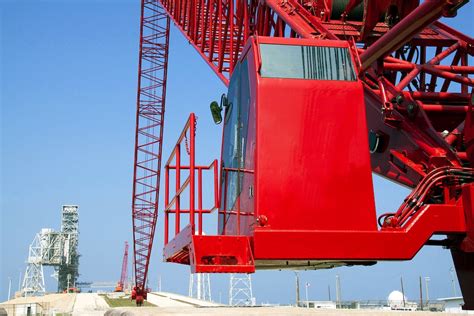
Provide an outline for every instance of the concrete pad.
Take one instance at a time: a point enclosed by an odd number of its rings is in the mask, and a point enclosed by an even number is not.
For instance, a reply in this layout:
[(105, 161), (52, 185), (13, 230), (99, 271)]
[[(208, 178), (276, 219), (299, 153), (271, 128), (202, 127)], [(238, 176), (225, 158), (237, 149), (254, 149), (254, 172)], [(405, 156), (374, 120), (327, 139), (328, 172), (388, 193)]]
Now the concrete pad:
[(72, 314), (73, 316), (80, 315), (102, 315), (110, 308), (104, 299), (96, 293), (79, 293), (77, 295)]
[(216, 303), (196, 299), (181, 295), (173, 293), (163, 292), (151, 292), (147, 294), (147, 301), (159, 307), (216, 307), (221, 305)]
[(134, 307), (128, 308), (117, 308), (109, 310), (104, 314), (107, 316), (135, 316), (162, 315), (183, 316), (200, 315), (219, 316), (223, 315), (228, 316), (255, 316), (259, 315), (284, 316), (302, 316), (306, 315), (327, 316), (345, 315), (352, 316), (361, 316), (363, 315), (374, 316), (446, 316), (450, 315), (454, 316), (459, 314), (443, 313), (421, 312), (393, 311), (373, 310), (327, 310), (290, 307), (243, 307), (239, 308), (223, 307)]

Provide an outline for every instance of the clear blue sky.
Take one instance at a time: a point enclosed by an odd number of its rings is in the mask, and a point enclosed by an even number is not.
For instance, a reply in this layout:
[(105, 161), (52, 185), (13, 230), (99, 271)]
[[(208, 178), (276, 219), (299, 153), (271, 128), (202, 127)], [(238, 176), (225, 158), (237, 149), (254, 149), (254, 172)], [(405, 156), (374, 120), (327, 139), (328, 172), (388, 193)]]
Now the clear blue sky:
[[(131, 240), (131, 191), (137, 72), (139, 16), (139, 0), (49, 0), (1, 0), (1, 21), (1, 218), (0, 301), (6, 300), (9, 276), (17, 290), (19, 271), (24, 272), (28, 246), (36, 233), (43, 227), (60, 229), (60, 209), (62, 204), (78, 204), (80, 208), (80, 279), (84, 281), (116, 281), (119, 277), (124, 240)], [(206, 163), (219, 155), (221, 127), (213, 125), (208, 108), (209, 102), (218, 98), (225, 88), (178, 31), (172, 28), (164, 151), (167, 156), (190, 111), (195, 111), (199, 117), (198, 130), (198, 161)], [(336, 269), (301, 273), (302, 282), (310, 282), (310, 299), (326, 299), (329, 284), (334, 295), (335, 274), (341, 274), (343, 299), (385, 299), (390, 291), (399, 288), (400, 276), (404, 277), (406, 292), (410, 300), (418, 297), (418, 276), (431, 276), (430, 298), (451, 296), (450, 269), (452, 262), (448, 251), (437, 248), (424, 248), (412, 262), (380, 263), (373, 267)], [(292, 272), (256, 272), (253, 277), (255, 294), (258, 302), (289, 303), (294, 301), (294, 277)], [(161, 216), (150, 271), (150, 285), (156, 288), (159, 274), (162, 278), (163, 290), (187, 294), (189, 271), (187, 267), (161, 263), (162, 224)], [(407, 194), (407, 190), (375, 177), (376, 203), (379, 212), (395, 210)], [(451, 25), (473, 36), (474, 3), (468, 3), (456, 19), (446, 21)], [(211, 276), (214, 299), (218, 299), (220, 291), (225, 301), (228, 293), (228, 277), (224, 275)], [(53, 291), (57, 286), (50, 277), (51, 269), (45, 269), (47, 288)]]

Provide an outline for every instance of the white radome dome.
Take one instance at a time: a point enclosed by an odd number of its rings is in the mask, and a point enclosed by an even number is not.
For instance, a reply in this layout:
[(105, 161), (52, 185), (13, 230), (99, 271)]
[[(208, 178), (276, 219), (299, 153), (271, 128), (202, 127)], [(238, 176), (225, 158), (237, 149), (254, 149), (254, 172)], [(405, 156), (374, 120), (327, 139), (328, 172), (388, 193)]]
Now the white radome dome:
[(402, 292), (398, 291), (392, 291), (389, 295), (387, 301), (389, 305), (402, 305), (404, 301), (407, 302), (407, 300), (406, 296), (404, 296)]

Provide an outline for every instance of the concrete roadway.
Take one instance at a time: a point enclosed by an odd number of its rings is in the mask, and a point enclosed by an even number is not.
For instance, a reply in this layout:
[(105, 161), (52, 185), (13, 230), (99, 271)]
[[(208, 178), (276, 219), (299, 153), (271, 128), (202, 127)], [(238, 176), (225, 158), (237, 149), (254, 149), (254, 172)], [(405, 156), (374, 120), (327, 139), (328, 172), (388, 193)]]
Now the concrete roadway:
[(104, 299), (96, 293), (77, 293), (75, 301), (72, 314), (73, 316), (86, 315), (103, 315), (110, 308)]
[(216, 303), (205, 301), (200, 300), (177, 294), (165, 292), (152, 292), (147, 294), (147, 301), (150, 303), (160, 307), (216, 307), (221, 305)]

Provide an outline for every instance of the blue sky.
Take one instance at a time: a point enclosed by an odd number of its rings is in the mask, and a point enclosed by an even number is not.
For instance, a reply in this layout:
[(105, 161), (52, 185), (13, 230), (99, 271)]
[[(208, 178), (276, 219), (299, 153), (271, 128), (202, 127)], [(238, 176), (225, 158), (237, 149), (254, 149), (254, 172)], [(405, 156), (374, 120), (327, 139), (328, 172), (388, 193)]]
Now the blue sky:
[[(124, 240), (131, 240), (131, 192), (138, 51), (139, 1), (120, 0), (84, 1), (4, 0), (1, 4), (1, 165), (0, 302), (7, 298), (8, 277), (12, 278), (15, 291), (20, 271), (24, 273), (28, 247), (36, 233), (43, 227), (60, 229), (60, 209), (62, 204), (78, 204), (80, 208), (80, 279), (84, 281), (118, 281)], [(177, 30), (173, 27), (171, 37), (164, 153), (168, 155), (189, 113), (193, 110), (198, 116), (198, 162), (206, 163), (219, 156), (221, 127), (213, 125), (208, 108), (209, 102), (217, 99), (225, 90), (224, 86)], [(329, 284), (334, 298), (335, 274), (341, 275), (343, 299), (385, 299), (391, 290), (399, 288), (401, 275), (404, 279), (408, 299), (418, 298), (418, 276), (430, 276), (430, 298), (452, 295), (449, 269), (453, 263), (447, 250), (425, 247), (413, 261), (384, 263), (365, 268), (345, 268), (301, 273), (302, 282), (310, 282), (309, 295), (311, 299), (326, 299)], [(254, 292), (258, 302), (291, 303), (294, 299), (294, 276), (292, 272), (257, 272), (253, 277)], [(150, 285), (155, 288), (161, 275), (163, 290), (187, 294), (189, 271), (188, 267), (161, 263), (162, 223), (160, 219), (150, 271)], [(378, 212), (395, 210), (409, 191), (403, 188), (376, 177), (374, 182)], [(474, 32), (472, 22), (474, 3), (468, 3), (457, 18), (445, 21), (472, 36)], [(214, 299), (227, 299), (228, 275), (211, 276)], [(57, 286), (50, 277), (51, 269), (45, 269), (47, 288), (53, 291)]]

